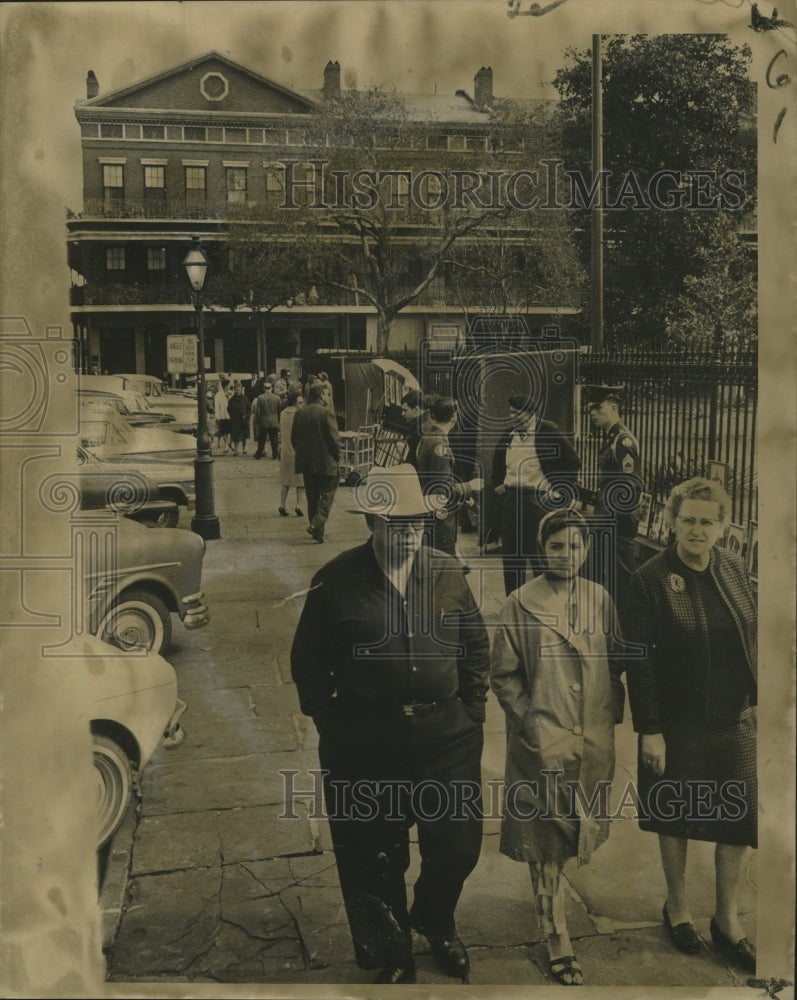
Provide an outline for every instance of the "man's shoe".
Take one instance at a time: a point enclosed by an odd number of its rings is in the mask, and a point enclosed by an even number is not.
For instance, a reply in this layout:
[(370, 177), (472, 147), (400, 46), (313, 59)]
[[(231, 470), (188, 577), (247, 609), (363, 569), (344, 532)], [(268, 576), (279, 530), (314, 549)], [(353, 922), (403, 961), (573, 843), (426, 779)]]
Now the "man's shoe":
[(313, 526), (309, 526), (306, 530), (317, 543), (323, 543), (324, 539), (323, 535), (319, 534), (319, 533)]
[(438, 964), (448, 975), (465, 980), (469, 973), (470, 965), (468, 953), (462, 941), (455, 933), (449, 937), (427, 936), (431, 949), (432, 954)]
[(391, 964), (384, 966), (381, 971), (374, 981), (377, 984), (408, 984), (415, 983), (417, 979), (415, 960), (411, 957), (399, 963)]
[(700, 940), (696, 933), (693, 924), (686, 922), (681, 923), (675, 926), (671, 923), (665, 902), (662, 912), (665, 926), (672, 942), (679, 950), (687, 954), (697, 954), (700, 950)]
[(711, 936), (718, 950), (745, 970), (752, 973), (756, 973), (756, 948), (748, 938), (744, 937), (734, 944), (719, 928), (713, 916), (710, 923), (710, 930)]

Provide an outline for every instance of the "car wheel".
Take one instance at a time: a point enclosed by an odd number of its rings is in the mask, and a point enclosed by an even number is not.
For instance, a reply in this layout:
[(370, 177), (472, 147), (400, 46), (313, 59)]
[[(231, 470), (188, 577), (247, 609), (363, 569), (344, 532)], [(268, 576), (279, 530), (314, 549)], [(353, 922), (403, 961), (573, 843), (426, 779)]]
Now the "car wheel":
[(102, 848), (110, 839), (121, 824), (127, 810), (133, 787), (133, 773), (131, 763), (123, 749), (114, 740), (95, 733), (92, 737), (93, 745), (93, 759), (97, 788), (98, 835), (97, 848)]
[(180, 517), (180, 513), (179, 509), (173, 509), (161, 513), (155, 516), (146, 518), (143, 523), (148, 527), (162, 527), (173, 528), (177, 527)]
[(98, 634), (101, 639), (126, 650), (143, 648), (161, 654), (167, 650), (171, 642), (171, 619), (169, 610), (163, 601), (156, 595), (141, 591), (131, 590), (123, 593), (100, 624)]

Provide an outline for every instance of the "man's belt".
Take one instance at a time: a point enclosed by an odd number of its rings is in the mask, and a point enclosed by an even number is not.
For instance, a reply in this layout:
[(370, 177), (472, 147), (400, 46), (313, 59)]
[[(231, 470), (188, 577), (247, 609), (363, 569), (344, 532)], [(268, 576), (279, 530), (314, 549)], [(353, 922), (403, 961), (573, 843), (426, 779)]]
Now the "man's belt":
[(419, 703), (415, 702), (401, 705), (400, 707), (404, 715), (410, 717), (414, 717), (423, 716), (429, 713), (442, 704), (442, 702), (436, 701), (426, 703)]

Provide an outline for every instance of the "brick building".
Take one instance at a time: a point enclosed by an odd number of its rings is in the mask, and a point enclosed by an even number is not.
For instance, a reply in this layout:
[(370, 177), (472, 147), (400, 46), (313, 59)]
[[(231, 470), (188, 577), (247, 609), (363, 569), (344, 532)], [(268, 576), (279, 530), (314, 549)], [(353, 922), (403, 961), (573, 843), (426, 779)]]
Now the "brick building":
[[(71, 314), (84, 371), (165, 373), (167, 335), (194, 332), (195, 317), (182, 261), (194, 236), (200, 236), (204, 249), (225, 247), (230, 220), (262, 219), (286, 198), (284, 159), (295, 161), (289, 181), (298, 193), (306, 190), (308, 147), (306, 125), (319, 108), (341, 96), (339, 63), (327, 63), (318, 91), (296, 91), (260, 75), (213, 51), (113, 93), (102, 94), (93, 71), (88, 73), (86, 98), (75, 103), (83, 154), (83, 212), (67, 220), (68, 260), (72, 275)], [(242, 308), (206, 313), (206, 362), (210, 370), (248, 371), (274, 368), (278, 359), (311, 355), (317, 350), (373, 350), (376, 345), (376, 317), (373, 307), (350, 296), (309, 289), (309, 294), (264, 313)], [(474, 79), (473, 97), (461, 90), (454, 95), (403, 95), (414, 125), (422, 129), (424, 139), (414, 142), (411, 155), (417, 165), (433, 165), (450, 156), (477, 156), (491, 144), (492, 69), (481, 67)], [(394, 320), (391, 349), (413, 349), (422, 338), (453, 339), (462, 336), (465, 317), (447, 287), (444, 273)], [(528, 309), (541, 324), (551, 317), (551, 308)], [(423, 232), (409, 224), (405, 240), (422, 240)], [(517, 149), (507, 149), (507, 157), (517, 156)], [(399, 185), (397, 199), (407, 191)]]

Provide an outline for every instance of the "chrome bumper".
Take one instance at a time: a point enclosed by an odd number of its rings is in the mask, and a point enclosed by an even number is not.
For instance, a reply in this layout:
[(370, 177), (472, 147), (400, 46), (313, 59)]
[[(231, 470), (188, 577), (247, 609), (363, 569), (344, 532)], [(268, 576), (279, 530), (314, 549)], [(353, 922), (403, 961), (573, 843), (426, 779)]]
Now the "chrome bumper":
[(184, 627), (189, 630), (201, 628), (208, 624), (210, 620), (209, 609), (204, 603), (205, 592), (201, 591), (182, 599), (182, 603), (185, 609), (182, 619)]

